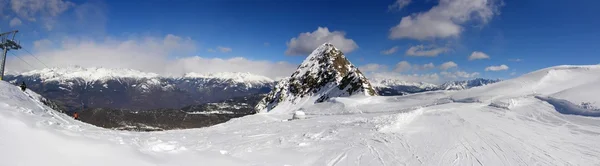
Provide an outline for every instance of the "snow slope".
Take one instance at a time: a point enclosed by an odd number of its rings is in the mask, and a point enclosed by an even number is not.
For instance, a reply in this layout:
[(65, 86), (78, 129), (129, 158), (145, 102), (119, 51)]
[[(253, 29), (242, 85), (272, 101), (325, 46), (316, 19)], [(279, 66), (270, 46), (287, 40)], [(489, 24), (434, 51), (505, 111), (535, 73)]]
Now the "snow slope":
[(452, 100), (463, 102), (488, 102), (503, 101), (526, 96), (546, 96), (569, 101), (575, 104), (579, 104), (585, 102), (596, 108), (600, 108), (600, 97), (595, 97), (600, 91), (598, 87), (600, 84), (600, 65), (578, 66), (573, 66), (563, 65), (539, 70), (511, 80), (504, 81), (486, 86), (473, 88), (459, 92), (451, 96)]
[[(304, 105), (301, 109), (307, 116), (303, 119), (291, 120), (293, 110), (288, 114), (258, 114), (235, 119), (225, 123), (207, 128), (145, 133), (106, 130), (83, 124), (56, 113), (20, 91), (14, 86), (0, 81), (0, 165), (211, 165), (415, 165), (600, 165), (600, 118), (560, 113), (556, 107), (539, 97), (560, 97), (574, 103), (577, 98), (590, 103), (597, 99), (593, 96), (588, 100), (578, 96), (576, 91), (593, 91), (586, 94), (600, 94), (600, 84), (592, 84), (600, 74), (596, 66), (561, 66), (542, 70), (515, 79), (465, 91), (439, 91), (390, 97), (374, 96), (356, 96), (332, 99), (328, 102)], [(514, 103), (509, 109), (496, 107), (490, 103), (508, 98)], [(533, 88), (534, 92), (523, 88)]]

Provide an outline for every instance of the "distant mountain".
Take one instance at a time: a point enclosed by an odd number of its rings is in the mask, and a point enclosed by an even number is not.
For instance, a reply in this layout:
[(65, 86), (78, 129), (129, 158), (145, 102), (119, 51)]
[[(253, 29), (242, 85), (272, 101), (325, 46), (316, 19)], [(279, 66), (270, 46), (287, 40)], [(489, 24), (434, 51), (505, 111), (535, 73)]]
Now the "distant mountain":
[(364, 75), (353, 65), (348, 60), (341, 51), (329, 43), (325, 43), (316, 49), (309, 55), (292, 75), (288, 78), (281, 80), (267, 96), (256, 105), (256, 110), (263, 112), (268, 112), (279, 106), (292, 105), (301, 102), (322, 102), (332, 97), (338, 97), (356, 95), (365, 95), (370, 96), (377, 95), (375, 90)]
[(74, 67), (66, 68), (51, 68), (27, 72), (19, 75), (6, 75), (4, 79), (17, 85), (24, 80), (28, 87), (60, 105), (66, 106), (69, 111), (79, 110), (84, 108), (136, 109), (180, 108), (186, 106), (220, 101), (237, 97), (268, 93), (275, 83), (271, 78), (245, 73), (216, 73), (208, 74), (188, 73), (181, 77), (163, 77), (153, 73), (146, 73), (129, 69), (90, 68)]
[(377, 91), (379, 95), (384, 96), (393, 96), (404, 95), (429, 91), (433, 91), (438, 89), (438, 86), (433, 84), (422, 82), (408, 82), (395, 79), (369, 79)]
[(376, 78), (371, 80), (372, 85), (377, 91), (379, 95), (384, 96), (393, 96), (404, 95), (423, 92), (441, 90), (462, 90), (471, 88), (496, 83), (502, 80), (496, 79), (489, 79), (477, 78), (472, 80), (456, 81), (451, 81), (438, 85), (422, 82), (408, 82), (400, 80), (394, 79), (380, 79)]
[(482, 86), (495, 83), (502, 81), (498, 79), (492, 80), (494, 79), (489, 79), (477, 78), (472, 80), (458, 81), (453, 81), (447, 82), (438, 86), (438, 89), (443, 90), (460, 90), (469, 89), (475, 87)]

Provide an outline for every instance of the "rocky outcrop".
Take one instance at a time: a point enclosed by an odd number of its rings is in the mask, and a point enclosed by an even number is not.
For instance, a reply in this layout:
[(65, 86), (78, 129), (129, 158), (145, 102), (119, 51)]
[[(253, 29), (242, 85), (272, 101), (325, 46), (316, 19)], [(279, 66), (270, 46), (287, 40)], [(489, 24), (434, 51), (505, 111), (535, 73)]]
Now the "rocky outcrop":
[(375, 90), (364, 75), (353, 65), (348, 60), (341, 51), (329, 43), (325, 43), (312, 52), (289, 78), (283, 79), (275, 86), (267, 96), (260, 101), (256, 108), (260, 112), (268, 112), (281, 105), (292, 105), (297, 104), (301, 101), (303, 102), (316, 103), (325, 101), (332, 97), (343, 97), (355, 95), (360, 95), (373, 96), (377, 95)]

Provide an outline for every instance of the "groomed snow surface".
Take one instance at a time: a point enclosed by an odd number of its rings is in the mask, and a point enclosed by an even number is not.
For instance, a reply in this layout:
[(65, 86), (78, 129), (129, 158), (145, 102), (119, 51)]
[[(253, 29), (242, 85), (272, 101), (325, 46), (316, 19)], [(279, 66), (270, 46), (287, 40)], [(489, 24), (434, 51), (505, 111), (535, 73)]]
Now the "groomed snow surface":
[[(307, 104), (296, 110), (281, 110), (238, 118), (219, 125), (199, 129), (153, 132), (135, 132), (107, 130), (82, 123), (54, 111), (36, 101), (39, 96), (31, 92), (23, 93), (16, 86), (0, 81), (0, 165), (192, 165), (421, 165), (600, 165), (600, 118), (578, 114), (566, 114), (555, 108), (556, 103), (549, 103), (546, 99), (558, 99), (568, 112), (584, 111), (589, 112), (598, 111), (600, 88), (600, 66), (560, 66), (537, 71), (515, 79), (462, 91), (439, 91), (396, 97), (371, 97), (361, 96), (342, 98), (333, 98), (329, 102), (317, 104)], [(301, 111), (303, 118), (291, 119), (295, 111)]]

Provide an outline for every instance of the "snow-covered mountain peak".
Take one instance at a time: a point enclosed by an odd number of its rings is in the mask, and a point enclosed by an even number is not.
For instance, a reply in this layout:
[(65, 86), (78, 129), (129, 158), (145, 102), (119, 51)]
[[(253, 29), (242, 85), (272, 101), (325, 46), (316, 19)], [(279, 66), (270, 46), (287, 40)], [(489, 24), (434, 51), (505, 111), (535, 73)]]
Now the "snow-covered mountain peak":
[(160, 76), (154, 73), (143, 72), (136, 70), (131, 69), (113, 68), (92, 67), (86, 68), (75, 66), (71, 67), (57, 68), (48, 68), (26, 72), (20, 75), (26, 76), (30, 76), (39, 75), (40, 79), (47, 81), (55, 81), (77, 79), (82, 79), (87, 82), (96, 81), (100, 81), (108, 79), (117, 78), (155, 78)]
[(342, 97), (354, 95), (362, 95), (371, 96), (378, 95), (367, 79), (358, 69), (348, 61), (342, 52), (330, 43), (325, 43), (317, 48), (307, 57), (290, 78), (282, 79), (268, 95), (257, 105), (256, 109), (261, 112), (268, 112), (277, 106), (284, 105), (289, 106), (281, 109), (289, 109), (290, 106), (294, 106), (300, 103), (313, 103), (322, 102), (332, 97)]
[(210, 73), (204, 74), (200, 73), (190, 72), (191, 73), (187, 73), (182, 77), (187, 78), (200, 78), (217, 79), (230, 80), (235, 82), (244, 83), (270, 83), (274, 82), (274, 80), (265, 76), (258, 75), (252, 74), (248, 72), (228, 72)]
[(439, 88), (439, 89), (444, 90), (460, 90), (469, 89), (473, 87), (484, 86), (490, 84), (496, 83), (502, 81), (498, 79), (492, 80), (493, 79), (489, 79), (477, 78), (472, 80), (456, 81), (450, 81), (440, 85)]
[(343, 74), (348, 73), (349, 70), (354, 67), (345, 57), (343, 53), (338, 49), (334, 47), (332, 43), (325, 43), (317, 48), (309, 55), (292, 75), (291, 78), (299, 78), (305, 75), (310, 74), (316, 74), (325, 68), (332, 67), (337, 71)]

